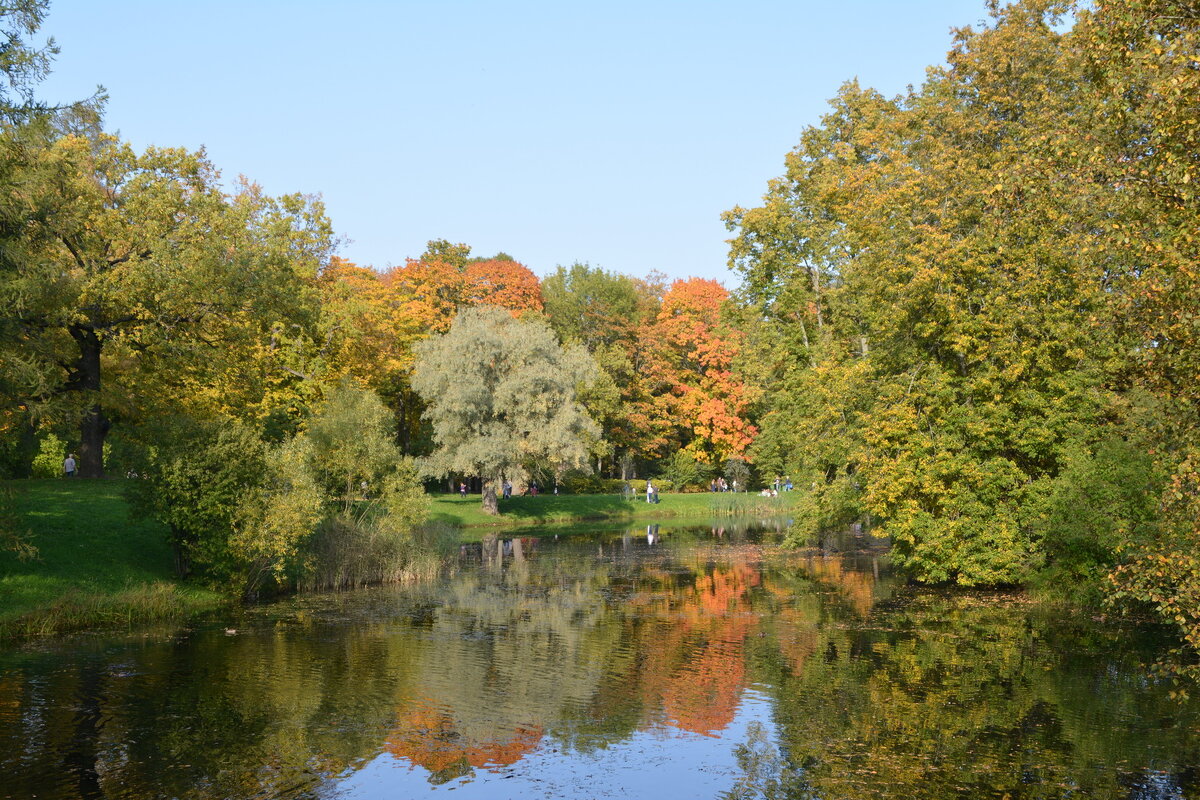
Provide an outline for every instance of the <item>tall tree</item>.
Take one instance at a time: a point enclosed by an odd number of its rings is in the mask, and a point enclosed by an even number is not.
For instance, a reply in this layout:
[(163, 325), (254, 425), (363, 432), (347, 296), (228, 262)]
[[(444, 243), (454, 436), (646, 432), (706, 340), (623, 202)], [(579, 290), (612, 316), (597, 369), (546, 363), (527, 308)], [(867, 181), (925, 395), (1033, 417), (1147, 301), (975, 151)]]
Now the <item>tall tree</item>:
[(484, 480), (483, 510), (497, 514), (496, 486), (502, 479), (520, 477), (531, 460), (559, 468), (586, 465), (588, 441), (598, 436), (598, 428), (576, 401), (576, 388), (593, 378), (595, 366), (581, 348), (560, 346), (550, 328), (541, 321), (520, 321), (499, 307), (484, 306), (461, 311), (448, 332), (417, 344), (412, 385), (427, 403), (426, 417), (432, 425), (436, 449), (424, 463), (425, 472), (435, 475), (457, 473), (480, 477)]
[(646, 414), (640, 413), (649, 403), (646, 378), (637, 368), (641, 360), (638, 332), (647, 320), (653, 320), (659, 304), (657, 296), (650, 301), (632, 278), (576, 262), (569, 267), (560, 267), (542, 282), (546, 316), (551, 326), (563, 342), (581, 344), (593, 356), (599, 368), (597, 380), (580, 396), (590, 415), (600, 424), (603, 434), (595, 456), (600, 459), (614, 453), (623, 469), (622, 478), (632, 477), (628, 471), (635, 457), (647, 455), (651, 438)]
[[(775, 373), (777, 397), (769, 415), (767, 441), (786, 452), (774, 456), (838, 495), (845, 509), (864, 508), (884, 523), (896, 546), (896, 558), (922, 580), (997, 583), (1025, 580), (1043, 559), (1037, 519), (1069, 448), (1080, 437), (1094, 436), (1113, 408), (1111, 364), (1119, 350), (1111, 324), (1111, 276), (1104, 261), (1082, 256), (1095, 229), (1088, 206), (1095, 195), (1061, 169), (1048, 169), (1064, 117), (1081, 105), (1079, 83), (1058, 22), (1061, 4), (1030, 2), (995, 9), (991, 27), (959, 30), (946, 67), (930, 70), (927, 84), (894, 101), (848, 84), (819, 129), (806, 133), (782, 180), (772, 183), (763, 209), (731, 214), (730, 221), (747, 226), (733, 247), (733, 262), (749, 275), (747, 296), (775, 317), (794, 363)], [(818, 516), (839, 518), (827, 507)]]
[(179, 377), (190, 366), (208, 370), (220, 344), (262, 327), (263, 317), (286, 320), (298, 281), (314, 280), (330, 246), (329, 226), (319, 207), (297, 197), (275, 202), (250, 187), (231, 199), (218, 188), (218, 173), (203, 155), (179, 149), (150, 149), (141, 155), (109, 135), (66, 135), (48, 144), (39, 155), (38, 172), (21, 188), (31, 207), (43, 209), (8, 251), (14, 266), (0, 277), (0, 298), (19, 324), (23, 352), (37, 370), (41, 385), (28, 387), (29, 399), (53, 412), (79, 419), (81, 475), (97, 477), (103, 474), (102, 449), (111, 421), (106, 409), (132, 388), (130, 380), (118, 387), (105, 380), (106, 370), (158, 366), (159, 378)]
[(697, 458), (715, 467), (731, 457), (743, 457), (758, 430), (746, 418), (753, 390), (745, 385), (732, 370), (744, 337), (741, 331), (722, 321), (722, 310), (729, 297), (728, 293), (717, 281), (693, 278), (675, 281), (664, 296), (653, 329), (656, 341), (653, 352), (670, 387), (660, 398), (662, 412), (671, 419), (682, 422), (681, 447)]

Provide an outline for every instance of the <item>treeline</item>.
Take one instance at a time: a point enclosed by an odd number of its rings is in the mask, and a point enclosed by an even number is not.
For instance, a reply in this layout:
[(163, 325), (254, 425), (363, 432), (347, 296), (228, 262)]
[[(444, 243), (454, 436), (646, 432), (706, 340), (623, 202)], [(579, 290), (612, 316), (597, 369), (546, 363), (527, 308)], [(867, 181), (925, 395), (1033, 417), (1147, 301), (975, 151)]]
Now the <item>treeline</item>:
[(728, 211), (732, 264), (741, 274), (748, 352), (761, 367), (761, 432), (752, 452), (761, 469), (789, 471), (810, 493), (799, 533), (869, 517), (893, 538), (896, 560), (918, 580), (968, 585), (1042, 582), (1059, 589), (1145, 601), (1200, 646), (1200, 390), (1200, 213), (1200, 8), (1177, 0), (1107, 0), (1093, 4), (1032, 0), (1004, 6), (993, 2), (988, 26), (957, 30), (946, 65), (930, 68), (924, 85), (892, 99), (852, 83), (844, 85), (821, 124), (806, 130), (759, 207)]
[[(0, 477), (61, 476), (64, 456), (74, 453), (82, 478), (136, 474), (135, 505), (169, 524), (181, 569), (252, 595), (271, 585), (338, 585), (395, 576), (413, 562), (413, 525), (421, 516), (419, 458), (431, 477), (495, 483), (501, 477), (549, 484), (569, 477), (575, 489), (610, 489), (597, 476), (624, 479), (667, 470), (677, 484), (697, 483), (730, 459), (741, 465), (756, 429), (747, 421), (751, 394), (733, 372), (744, 335), (721, 318), (728, 293), (714, 281), (638, 279), (582, 264), (563, 267), (544, 281), (505, 253), (481, 259), (466, 245), (433, 239), (425, 252), (383, 271), (337, 258), (337, 236), (319, 198), (300, 194), (271, 197), (245, 178), (230, 188), (205, 153), (157, 146), (141, 153), (103, 128), (103, 97), (58, 108), (37, 101), (34, 88), (49, 67), (54, 47), (33, 42), (48, 3), (30, 0), (0, 11), (0, 24), (10, 44), (0, 64), (12, 87), (0, 111)], [(550, 413), (520, 415), (513, 402), (548, 403), (544, 388), (571, 375), (587, 376), (555, 394), (587, 412), (554, 449), (583, 469), (564, 476), (564, 460), (532, 447), (531, 430), (503, 430), (508, 440), (484, 458), (447, 452), (434, 423), (457, 416), (453, 407), (434, 409), (414, 388), (419, 344), (448, 332), (464, 311), (497, 306), (526, 324), (508, 328), (497, 352), (523, 359), (532, 331), (548, 329), (588, 362), (549, 379), (522, 374), (530, 393), (502, 407), (483, 397), (492, 419), (537, 427)], [(436, 357), (453, 387), (469, 374), (451, 353)]]
[[(250, 494), (216, 499), (212, 517), (179, 528), (180, 541), (199, 542), (223, 525), (242, 531), (244, 555), (232, 574), (272, 574), (296, 556), (276, 514), (323, 513), (323, 524), (374, 540), (354, 519), (357, 499), (387, 484), (406, 498), (417, 476), (405, 458), (428, 456), (441, 446), (414, 378), (421, 343), (448, 332), (461, 311), (491, 306), (544, 327), (595, 362), (577, 396), (596, 427), (576, 419), (593, 477), (575, 482), (664, 475), (676, 485), (702, 485), (719, 473), (762, 481), (786, 474), (802, 498), (793, 538), (863, 521), (892, 537), (897, 561), (917, 580), (975, 585), (1042, 583), (1096, 599), (1105, 594), (1151, 604), (1200, 646), (1200, 408), (1200, 219), (1195, 188), (1200, 176), (1200, 10), (1183, 0), (1112, 0), (1092, 5), (1032, 0), (991, 8), (990, 24), (957, 30), (945, 66), (930, 68), (925, 84), (893, 99), (847, 83), (820, 125), (806, 130), (759, 207), (728, 211), (732, 266), (743, 282), (733, 298), (715, 281), (636, 278), (585, 264), (566, 265), (542, 280), (505, 253), (480, 259), (466, 245), (433, 239), (425, 252), (383, 271), (337, 258), (334, 229), (318, 199), (302, 195), (270, 197), (249, 181), (228, 192), (205, 154), (167, 148), (138, 153), (102, 129), (95, 104), (49, 110), (30, 92), (49, 54), (16, 43), (0, 66), (10, 78), (0, 148), (0, 470), (13, 477), (57, 461), (48, 436), (77, 451), (83, 475), (100, 476), (109, 468), (147, 470), (183, 497), (203, 479), (187, 463), (205, 453), (251, 452), (262, 478)], [(498, 459), (437, 456), (444, 463), (504, 464), (503, 474), (450, 476), (494, 481), (514, 471), (544, 484), (568, 477), (545, 459), (514, 460), (520, 442)], [(323, 424), (345, 432), (360, 427), (404, 479), (370, 456), (315, 433)], [(15, 43), (27, 42), (45, 5), (31, 2), (3, 14)], [(489, 421), (512, 421), (488, 401)], [(341, 472), (324, 467), (337, 451)]]

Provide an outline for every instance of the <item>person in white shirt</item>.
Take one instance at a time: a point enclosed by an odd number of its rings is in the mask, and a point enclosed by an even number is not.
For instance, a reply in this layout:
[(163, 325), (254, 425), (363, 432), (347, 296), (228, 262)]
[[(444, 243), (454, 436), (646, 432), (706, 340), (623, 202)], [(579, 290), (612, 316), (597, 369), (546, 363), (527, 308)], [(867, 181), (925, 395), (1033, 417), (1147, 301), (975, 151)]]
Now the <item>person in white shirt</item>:
[(73, 454), (68, 454), (63, 463), (63, 469), (65, 477), (74, 477), (76, 474), (76, 461)]

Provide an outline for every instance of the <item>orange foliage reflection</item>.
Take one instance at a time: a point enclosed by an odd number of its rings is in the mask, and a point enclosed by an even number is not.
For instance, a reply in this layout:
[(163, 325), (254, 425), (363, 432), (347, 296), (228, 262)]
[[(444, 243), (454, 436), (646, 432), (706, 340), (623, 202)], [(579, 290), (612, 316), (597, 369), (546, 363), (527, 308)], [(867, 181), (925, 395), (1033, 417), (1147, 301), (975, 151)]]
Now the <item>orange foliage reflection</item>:
[(425, 705), (421, 705), (401, 715), (392, 734), (385, 743), (385, 749), (393, 755), (403, 758), (432, 772), (439, 772), (464, 761), (472, 767), (495, 769), (514, 763), (536, 748), (543, 735), (541, 726), (519, 726), (502, 737), (484, 742), (466, 740), (456, 729), (453, 718), (444, 711)]

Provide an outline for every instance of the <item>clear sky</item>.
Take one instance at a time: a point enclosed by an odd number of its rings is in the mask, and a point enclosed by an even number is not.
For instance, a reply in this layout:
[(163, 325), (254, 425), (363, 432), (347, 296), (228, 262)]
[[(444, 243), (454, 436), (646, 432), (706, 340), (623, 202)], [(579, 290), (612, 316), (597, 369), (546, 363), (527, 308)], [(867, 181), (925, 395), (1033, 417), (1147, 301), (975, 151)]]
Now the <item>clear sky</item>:
[(243, 173), (272, 193), (321, 193), (349, 260), (382, 268), (419, 254), (433, 237), (468, 243), (477, 256), (505, 251), (541, 275), (577, 260), (638, 277), (656, 269), (672, 277), (703, 276), (737, 284), (726, 266), (728, 234), (718, 216), (733, 205), (755, 205), (805, 126), (817, 124), (842, 82), (854, 78), (891, 96), (923, 80), (925, 67), (944, 61), (952, 27), (975, 24), (985, 16), (982, 0), (850, 0), (808, 3), (801, 0), (540, 2), (232, 0), (54, 0), (42, 32), (55, 37), (63, 52), (40, 94), (50, 101), (78, 100), (102, 84), (110, 94), (106, 124), (135, 145), (203, 147), (228, 179)]

